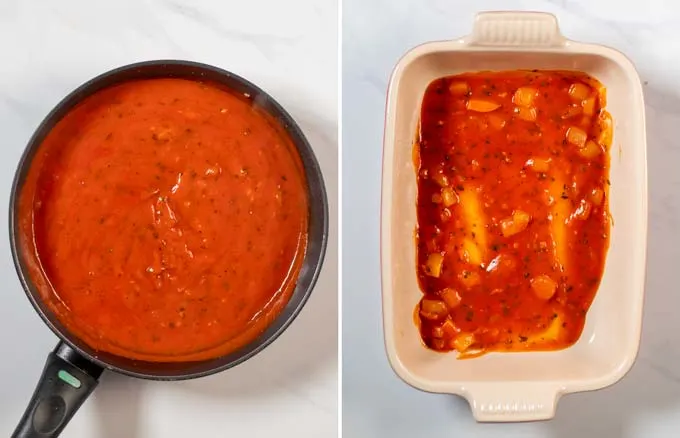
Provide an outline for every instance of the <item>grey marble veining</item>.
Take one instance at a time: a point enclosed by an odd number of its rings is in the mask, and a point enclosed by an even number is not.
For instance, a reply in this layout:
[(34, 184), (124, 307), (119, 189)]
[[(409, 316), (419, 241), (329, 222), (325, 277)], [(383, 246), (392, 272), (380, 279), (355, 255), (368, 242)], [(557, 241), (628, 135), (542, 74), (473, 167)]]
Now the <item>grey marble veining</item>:
[[(436, 436), (474, 437), (621, 438), (677, 437), (680, 426), (680, 301), (677, 274), (680, 261), (680, 145), (680, 8), (671, 1), (620, 2), (612, 0), (594, 1), (516, 1), (484, 0), (472, 2), (437, 0), (426, 2), (410, 0), (343, 1), (343, 160), (343, 396), (343, 431), (346, 436), (360, 438)], [(484, 10), (539, 10), (557, 14), (562, 32), (569, 38), (611, 46), (627, 54), (637, 66), (643, 80), (646, 103), (649, 174), (649, 230), (647, 280), (642, 342), (636, 365), (621, 382), (606, 390), (565, 396), (559, 402), (556, 419), (548, 422), (520, 424), (476, 424), (465, 401), (459, 397), (423, 393), (406, 385), (390, 370), (384, 350), (382, 335), (378, 244), (381, 156), (385, 95), (389, 73), (401, 55), (417, 44), (428, 41), (454, 38), (470, 33), (475, 13)]]
[(89, 78), (115, 67), (142, 60), (176, 58), (205, 62), (244, 76), (270, 93), (292, 114), (310, 140), (323, 169), (331, 207), (331, 237), (322, 276), (308, 304), (298, 318), (276, 342), (244, 365), (208, 378), (178, 383), (140, 381), (106, 373), (97, 389), (62, 435), (75, 438), (148, 438), (240, 436), (257, 437), (283, 436), (316, 438), (337, 436), (337, 239), (338, 87), (337, 72), (338, 4), (336, 0), (242, 1), (125, 0), (93, 3), (85, 0), (39, 1), (4, 0), (0, 4), (0, 125), (3, 139), (0, 152), (0, 274), (4, 281), (0, 311), (0, 374), (6, 379), (0, 387), (0, 436), (9, 436), (29, 399), (47, 355), (57, 340), (33, 311), (18, 282), (10, 256), (7, 232), (7, 210), (10, 186), (18, 159), (28, 138), (48, 111), (66, 94)]

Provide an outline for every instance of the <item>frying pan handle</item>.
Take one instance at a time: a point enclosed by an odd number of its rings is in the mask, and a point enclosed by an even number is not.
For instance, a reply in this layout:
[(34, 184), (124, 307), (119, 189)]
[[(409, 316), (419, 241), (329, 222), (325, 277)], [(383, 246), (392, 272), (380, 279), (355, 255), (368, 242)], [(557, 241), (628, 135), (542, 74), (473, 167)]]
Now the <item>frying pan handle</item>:
[(103, 368), (89, 361), (63, 342), (59, 342), (53, 352), (49, 353), (43, 372), (28, 406), (11, 438), (57, 438), (69, 421), (86, 399), (96, 387)]

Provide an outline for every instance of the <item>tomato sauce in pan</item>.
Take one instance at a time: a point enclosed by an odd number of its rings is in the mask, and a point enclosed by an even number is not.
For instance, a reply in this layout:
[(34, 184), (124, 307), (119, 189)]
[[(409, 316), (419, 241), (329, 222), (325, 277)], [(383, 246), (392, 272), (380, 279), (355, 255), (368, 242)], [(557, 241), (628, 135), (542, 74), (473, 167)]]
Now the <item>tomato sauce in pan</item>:
[(294, 289), (306, 249), (308, 211), (306, 183), (299, 155), (282, 127), (248, 98), (214, 85), (182, 79), (154, 79), (127, 82), (93, 94), (65, 116), (48, 135), (37, 152), (21, 193), (20, 212), (23, 240), (40, 294), (64, 325), (93, 348), (140, 360), (165, 362), (209, 359), (234, 351), (256, 338), (283, 309)]
[(554, 350), (564, 348), (579, 340), (587, 314), (602, 277), (609, 240), (610, 215), (608, 209), (609, 150), (612, 140), (612, 121), (605, 107), (605, 89), (594, 79), (581, 73), (552, 71), (515, 71), (466, 74), (436, 80), (428, 86), (422, 105), (419, 137), (414, 151), (418, 170), (417, 231), (417, 273), (424, 296), (416, 309), (416, 319), (426, 346), (439, 351), (457, 350), (461, 357), (471, 357), (490, 351)]

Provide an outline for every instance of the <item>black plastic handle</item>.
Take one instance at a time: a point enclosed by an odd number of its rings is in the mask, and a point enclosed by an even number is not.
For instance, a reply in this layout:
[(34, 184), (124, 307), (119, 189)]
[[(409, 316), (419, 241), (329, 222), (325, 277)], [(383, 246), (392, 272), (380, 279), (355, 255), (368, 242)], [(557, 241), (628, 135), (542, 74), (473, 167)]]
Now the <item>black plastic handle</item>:
[(89, 361), (66, 344), (61, 341), (48, 356), (43, 372), (27, 408), (11, 438), (57, 438), (71, 418), (96, 387), (103, 368)]

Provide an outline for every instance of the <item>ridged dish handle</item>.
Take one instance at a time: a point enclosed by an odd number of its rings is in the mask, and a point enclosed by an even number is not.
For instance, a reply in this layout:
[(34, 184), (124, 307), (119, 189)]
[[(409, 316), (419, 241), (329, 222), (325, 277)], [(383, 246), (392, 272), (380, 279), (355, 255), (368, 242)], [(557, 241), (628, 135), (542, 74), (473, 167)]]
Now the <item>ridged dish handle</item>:
[(556, 17), (552, 14), (540, 12), (484, 12), (477, 14), (469, 43), (473, 45), (492, 46), (504, 46), (548, 47), (564, 45), (566, 40), (560, 31)]
[(561, 389), (539, 383), (509, 382), (495, 382), (467, 385), (462, 392), (470, 405), (475, 420), (479, 422), (513, 422), (547, 420), (554, 418), (557, 402), (562, 393)]

